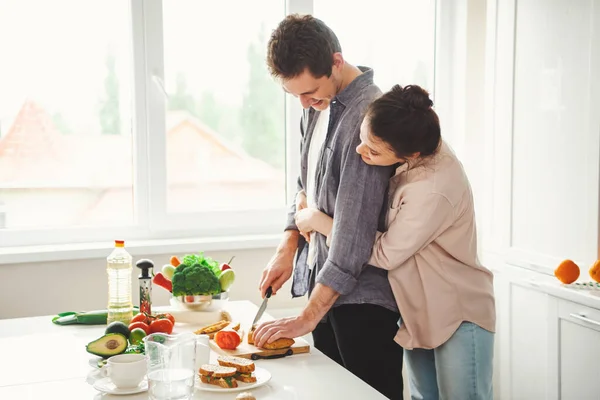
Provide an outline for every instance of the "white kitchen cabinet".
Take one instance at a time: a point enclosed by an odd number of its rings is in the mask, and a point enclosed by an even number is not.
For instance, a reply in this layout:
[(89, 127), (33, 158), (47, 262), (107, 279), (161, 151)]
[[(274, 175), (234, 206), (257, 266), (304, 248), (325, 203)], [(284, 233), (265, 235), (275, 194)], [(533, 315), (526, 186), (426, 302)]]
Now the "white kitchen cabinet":
[[(600, 301), (598, 307), (578, 304), (572, 292), (563, 294), (571, 300), (561, 298), (562, 291), (558, 285), (551, 286), (552, 290), (546, 285), (532, 281), (531, 277), (513, 271), (520, 268), (507, 267), (508, 273), (497, 273), (495, 283), (497, 314), (497, 325), (495, 362), (495, 399), (500, 400), (600, 400)], [(590, 304), (588, 296), (581, 301)]]
[[(548, 336), (548, 314), (549, 296), (534, 289), (512, 283), (510, 287), (509, 308), (509, 328), (500, 330), (497, 338), (502, 339), (503, 334), (509, 333), (508, 360), (509, 381), (510, 391), (503, 390), (502, 398), (514, 400), (540, 400), (548, 398), (548, 377), (550, 373), (548, 366), (549, 343)], [(504, 351), (499, 357), (507, 357)]]
[(558, 350), (550, 352), (549, 366), (552, 373), (548, 381), (550, 398), (564, 400), (600, 400), (600, 310), (594, 309), (565, 300), (558, 299), (555, 311), (550, 313), (550, 320), (555, 324), (549, 328), (549, 346)]

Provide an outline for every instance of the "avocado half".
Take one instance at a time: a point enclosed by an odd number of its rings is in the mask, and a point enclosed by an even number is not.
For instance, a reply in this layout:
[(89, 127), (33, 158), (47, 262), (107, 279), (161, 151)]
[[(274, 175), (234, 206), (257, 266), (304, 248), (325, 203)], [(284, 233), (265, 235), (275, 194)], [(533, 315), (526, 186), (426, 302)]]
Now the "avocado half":
[(122, 333), (109, 333), (91, 342), (86, 345), (86, 351), (89, 353), (106, 358), (123, 353), (126, 349), (128, 344), (127, 339)]

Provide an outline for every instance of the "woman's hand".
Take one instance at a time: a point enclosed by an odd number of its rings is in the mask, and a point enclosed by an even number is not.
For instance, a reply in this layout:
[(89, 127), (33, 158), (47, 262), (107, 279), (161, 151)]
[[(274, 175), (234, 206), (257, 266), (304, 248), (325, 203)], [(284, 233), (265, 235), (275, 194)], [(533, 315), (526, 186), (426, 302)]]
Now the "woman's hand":
[(307, 208), (307, 198), (305, 193), (304, 190), (301, 190), (297, 193), (295, 201), (296, 208), (296, 212), (298, 212), (303, 209)]
[[(297, 193), (295, 200), (296, 208), (296, 214), (302, 210), (307, 208), (308, 207), (306, 194), (304, 190), (302, 190)], [(310, 242), (310, 232), (306, 232), (299, 228), (299, 233), (303, 236), (306, 241), (306, 242)]]
[(315, 223), (320, 213), (321, 212), (314, 208), (304, 208), (296, 213), (295, 218), (295, 222), (299, 230), (303, 232), (309, 233), (315, 231)]

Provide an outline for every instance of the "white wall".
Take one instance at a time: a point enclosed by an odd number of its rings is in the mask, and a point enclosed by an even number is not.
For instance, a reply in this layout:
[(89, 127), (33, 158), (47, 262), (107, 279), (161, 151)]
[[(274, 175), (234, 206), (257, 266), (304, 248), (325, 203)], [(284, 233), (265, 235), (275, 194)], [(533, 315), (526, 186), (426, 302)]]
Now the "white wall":
[[(38, 263), (10, 264), (0, 265), (0, 319), (55, 314), (60, 312), (102, 309), (106, 307), (107, 295), (106, 259), (91, 259)], [(274, 249), (260, 249), (256, 250), (213, 252), (205, 253), (218, 260), (228, 260), (235, 255), (232, 265), (236, 273), (236, 281), (231, 290), (231, 300), (250, 300), (256, 303), (260, 302), (258, 284), (262, 270), (272, 256)], [(291, 300), (289, 281), (277, 296), (272, 297), (268, 308), (303, 307), (306, 298)], [(168, 295), (165, 290), (155, 285), (153, 289), (153, 305), (168, 305)], [(133, 277), (133, 288), (134, 304), (139, 305), (137, 276), (140, 272), (134, 266)], [(169, 260), (171, 254), (149, 257), (159, 268)], [(144, 257), (134, 257), (134, 261), (139, 259)]]

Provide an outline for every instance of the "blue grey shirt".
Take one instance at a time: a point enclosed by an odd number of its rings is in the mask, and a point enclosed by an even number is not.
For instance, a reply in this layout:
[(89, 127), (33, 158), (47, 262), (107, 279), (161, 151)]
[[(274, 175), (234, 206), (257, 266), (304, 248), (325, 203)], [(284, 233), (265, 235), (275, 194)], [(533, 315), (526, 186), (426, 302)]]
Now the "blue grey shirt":
[[(373, 69), (359, 67), (363, 72), (330, 102), (330, 118), (327, 135), (320, 154), (315, 181), (316, 204), (321, 211), (334, 218), (332, 239), (329, 248), (323, 235), (317, 234), (309, 246), (315, 246), (315, 267), (311, 270), (307, 264), (308, 244), (300, 237), (293, 278), (292, 295), (298, 297), (312, 291), (317, 282), (330, 287), (341, 294), (335, 305), (368, 303), (379, 305), (394, 311), (398, 310), (387, 276), (387, 271), (368, 265), (377, 230), (384, 231), (388, 182), (394, 171), (393, 167), (368, 166), (355, 151), (360, 142), (360, 127), (367, 107), (373, 100), (381, 95), (381, 90), (373, 83)], [(310, 108), (303, 113), (301, 124), (301, 175), (298, 179), (298, 191), (306, 186), (307, 177), (308, 151), (319, 112)], [(297, 230), (294, 220), (295, 208), (293, 203), (289, 212), (286, 230)]]

